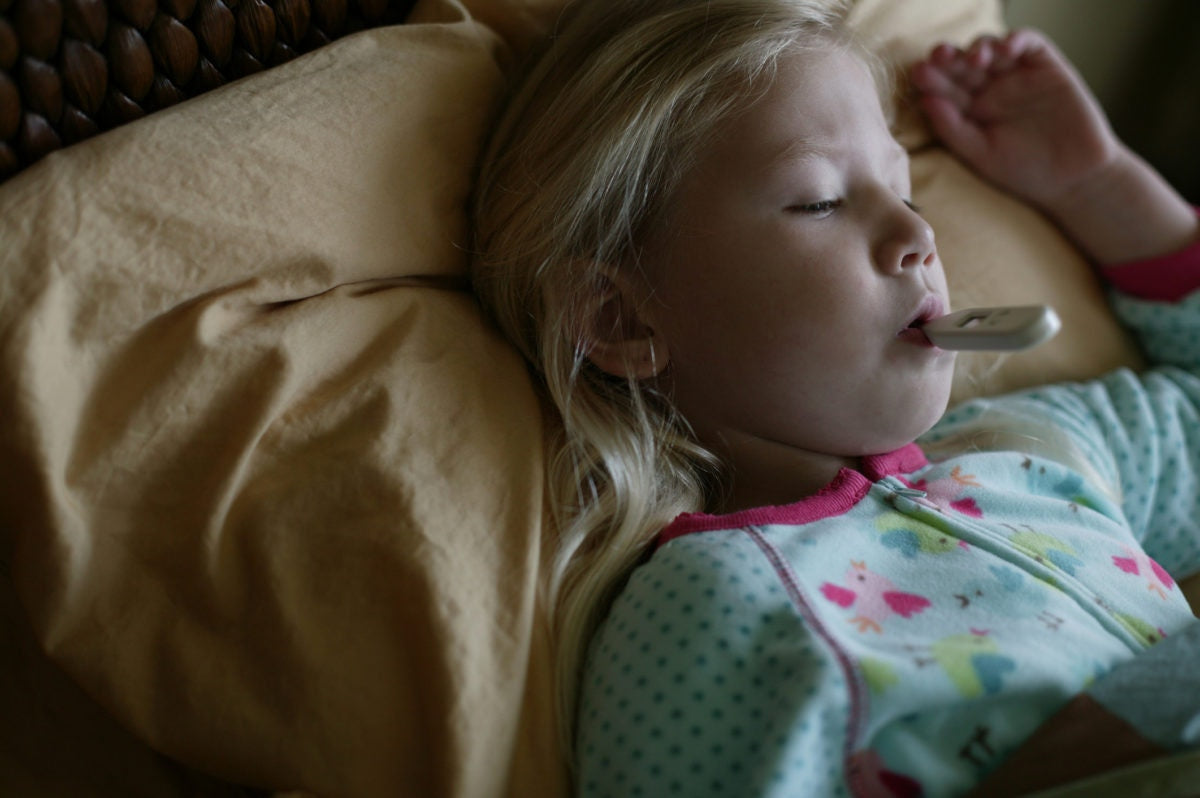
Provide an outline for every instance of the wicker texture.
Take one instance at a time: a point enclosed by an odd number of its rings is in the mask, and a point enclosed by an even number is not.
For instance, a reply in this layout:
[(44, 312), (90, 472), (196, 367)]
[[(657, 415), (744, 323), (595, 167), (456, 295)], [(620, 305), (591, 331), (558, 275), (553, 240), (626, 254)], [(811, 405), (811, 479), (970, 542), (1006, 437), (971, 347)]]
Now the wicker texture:
[(366, 27), (402, 22), (414, 0), (40, 0), (0, 0), (0, 182), (52, 151), (239, 78), (289, 60), (341, 36)]

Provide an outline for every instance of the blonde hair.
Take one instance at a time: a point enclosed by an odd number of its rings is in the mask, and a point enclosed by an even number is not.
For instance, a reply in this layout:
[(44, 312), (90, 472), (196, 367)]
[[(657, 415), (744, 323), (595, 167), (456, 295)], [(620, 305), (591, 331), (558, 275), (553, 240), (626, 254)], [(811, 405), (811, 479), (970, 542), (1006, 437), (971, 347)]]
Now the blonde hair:
[(720, 462), (698, 444), (665, 398), (634, 378), (613, 378), (587, 361), (589, 319), (605, 284), (605, 269), (637, 269), (641, 246), (663, 221), (678, 181), (718, 125), (764, 90), (780, 56), (797, 48), (847, 46), (841, 4), (830, 0), (587, 0), (570, 4), (544, 50), (507, 103), (484, 154), (472, 210), (476, 239), (471, 281), (486, 310), (532, 366), (559, 415), (547, 477), (559, 536), (548, 587), (557, 649), (556, 677), (559, 715), (568, 751), (579, 674), (589, 640), (617, 589), (647, 551), (657, 532), (680, 512), (705, 509), (721, 484)]

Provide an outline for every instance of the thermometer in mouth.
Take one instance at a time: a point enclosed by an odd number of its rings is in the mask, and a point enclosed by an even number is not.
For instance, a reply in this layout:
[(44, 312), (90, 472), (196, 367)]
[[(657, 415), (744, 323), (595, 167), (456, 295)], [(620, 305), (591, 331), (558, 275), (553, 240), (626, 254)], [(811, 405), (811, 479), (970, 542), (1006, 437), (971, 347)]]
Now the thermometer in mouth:
[(1032, 305), (965, 309), (931, 319), (919, 327), (933, 345), (946, 350), (995, 351), (1018, 351), (1038, 345), (1052, 338), (1061, 328), (1060, 319), (1053, 309), (1045, 305)]

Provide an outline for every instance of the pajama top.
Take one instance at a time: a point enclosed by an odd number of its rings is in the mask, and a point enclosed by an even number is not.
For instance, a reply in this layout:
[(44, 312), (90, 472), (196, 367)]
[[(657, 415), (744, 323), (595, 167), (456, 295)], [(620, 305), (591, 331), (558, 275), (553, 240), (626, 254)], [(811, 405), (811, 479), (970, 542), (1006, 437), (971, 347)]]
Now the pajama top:
[(684, 514), (663, 531), (654, 554), (631, 575), (589, 648), (577, 719), (578, 789), (583, 796), (697, 796), (958, 795), (970, 790), (1056, 710), (1098, 676), (1195, 621), (1175, 579), (1200, 570), (1200, 279), (1199, 243), (1174, 256), (1106, 269), (1117, 314), (1136, 331), (1155, 368), (1138, 375), (1122, 369), (1095, 381), (1054, 386), (960, 404), (929, 433), (932, 440), (954, 433), (1001, 410), (1066, 436), (1090, 470), (1019, 451), (976, 451), (933, 463), (917, 444), (862, 460), (860, 471), (845, 469), (820, 493), (793, 504), (716, 515)]

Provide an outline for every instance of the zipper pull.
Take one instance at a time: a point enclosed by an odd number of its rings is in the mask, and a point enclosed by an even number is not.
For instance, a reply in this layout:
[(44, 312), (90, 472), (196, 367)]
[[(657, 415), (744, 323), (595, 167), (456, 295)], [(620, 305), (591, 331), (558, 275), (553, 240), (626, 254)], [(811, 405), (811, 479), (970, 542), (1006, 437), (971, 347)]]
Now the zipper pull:
[(901, 486), (895, 489), (896, 494), (907, 498), (922, 499), (926, 497), (927, 493), (921, 490), (905, 486)]

